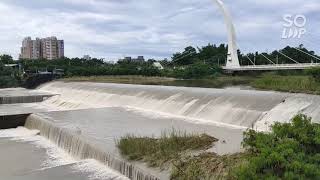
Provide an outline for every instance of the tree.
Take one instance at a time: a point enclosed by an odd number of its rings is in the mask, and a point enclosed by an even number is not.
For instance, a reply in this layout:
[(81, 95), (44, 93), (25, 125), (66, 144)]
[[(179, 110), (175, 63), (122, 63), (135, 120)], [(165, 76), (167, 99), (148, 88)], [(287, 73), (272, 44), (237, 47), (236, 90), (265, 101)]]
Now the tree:
[(187, 47), (186, 47), (183, 53), (175, 53), (172, 58), (173, 63), (176, 65), (180, 66), (189, 65), (195, 62), (196, 60), (197, 55), (197, 51), (194, 47), (190, 46), (189, 46)]
[(12, 64), (14, 62), (12, 56), (5, 54), (1, 55), (0, 56), (0, 61), (4, 64)]

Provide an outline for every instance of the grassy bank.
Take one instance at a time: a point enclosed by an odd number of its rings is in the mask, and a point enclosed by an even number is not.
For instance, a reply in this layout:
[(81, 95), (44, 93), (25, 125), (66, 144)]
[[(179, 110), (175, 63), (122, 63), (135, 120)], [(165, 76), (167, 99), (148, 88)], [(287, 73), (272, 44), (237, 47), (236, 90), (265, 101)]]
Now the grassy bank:
[(69, 82), (73, 81), (80, 82), (90, 82), (113, 83), (132, 84), (153, 85), (176, 86), (188, 87), (192, 87), (215, 88), (222, 88), (228, 86), (247, 85), (248, 87), (254, 79), (253, 77), (245, 76), (220, 76), (213, 78), (195, 79), (191, 79), (187, 80), (171, 78), (161, 77), (156, 77), (134, 76), (92, 76), (88, 77), (77, 76), (61, 79), (64, 81)]
[(197, 135), (189, 135), (185, 133), (181, 133), (173, 130), (171, 133), (165, 133), (159, 138), (128, 136), (122, 138), (118, 143), (118, 147), (122, 155), (132, 161), (141, 161), (145, 162), (152, 167), (159, 167), (163, 169), (171, 169), (171, 179), (176, 179), (180, 180), (189, 179), (207, 179), (226, 178), (229, 174), (230, 170), (241, 163), (245, 157), (244, 154), (236, 154), (228, 156), (219, 156), (214, 153), (208, 153), (204, 151), (214, 146), (212, 144), (218, 140), (205, 134)]
[(270, 90), (286, 92), (298, 93), (319, 94), (320, 94), (320, 83), (315, 81), (312, 77), (304, 75), (297, 76), (285, 76), (268, 74), (266, 75), (261, 76), (263, 77), (258, 78), (251, 83), (252, 86), (257, 89)]
[(189, 180), (197, 179), (201, 180), (214, 179), (236, 179), (233, 175), (233, 170), (239, 167), (246, 162), (247, 155), (245, 153), (241, 153), (229, 155), (220, 156), (214, 153), (202, 153), (197, 156), (188, 156), (175, 162), (176, 164), (173, 165), (173, 169), (171, 175), (171, 179), (176, 180), (182, 180), (191, 179)]
[(122, 154), (126, 156), (130, 160), (141, 160), (147, 163), (153, 167), (164, 167), (166, 164), (181, 158), (179, 157), (184, 154), (182, 153), (187, 151), (204, 150), (210, 148), (217, 139), (209, 136), (205, 134), (199, 135), (190, 135), (173, 130), (172, 132), (168, 133), (163, 133), (161, 138), (138, 137), (132, 136), (127, 136), (123, 138), (118, 142), (118, 146)]
[(72, 81), (81, 82), (90, 82), (113, 83), (133, 84), (152, 85), (176, 86), (189, 87), (217, 88), (222, 88), (230, 86), (246, 86), (251, 87), (255, 89), (267, 90), (271, 90), (284, 92), (301, 93), (316, 94), (320, 94), (320, 82), (315, 80), (315, 78), (309, 75), (297, 74), (290, 75), (290, 74), (283, 75), (275, 73), (265, 73), (267, 74), (248, 76), (240, 75), (236, 76), (226, 75), (222, 75), (215, 77), (199, 79), (180, 79), (161, 77), (130, 76), (101, 76), (79, 77), (76, 76), (63, 79), (61, 80), (68, 82)]
[(177, 79), (172, 78), (158, 77), (136, 76), (73, 76), (75, 77), (71, 77), (62, 79), (64, 81), (68, 82), (72, 81), (81, 82), (91, 82), (110, 83), (114, 83), (131, 84), (154, 85), (175, 81)]
[(206, 135), (191, 135), (175, 133), (167, 134), (160, 138), (153, 138), (129, 136), (123, 138), (119, 141), (118, 146), (122, 155), (131, 160), (143, 161), (154, 167), (160, 167), (165, 165), (171, 169), (171, 179), (177, 180), (194, 179), (204, 180), (209, 179), (251, 180), (262, 179), (285, 179), (289, 180), (300, 179), (320, 179), (320, 125), (311, 122), (311, 118), (304, 115), (297, 115), (291, 122), (282, 124), (277, 123), (271, 127), (272, 131), (268, 133), (258, 132), (250, 130), (244, 133), (243, 145), (246, 150), (246, 153), (233, 154), (221, 156), (214, 153), (205, 152), (217, 139)]

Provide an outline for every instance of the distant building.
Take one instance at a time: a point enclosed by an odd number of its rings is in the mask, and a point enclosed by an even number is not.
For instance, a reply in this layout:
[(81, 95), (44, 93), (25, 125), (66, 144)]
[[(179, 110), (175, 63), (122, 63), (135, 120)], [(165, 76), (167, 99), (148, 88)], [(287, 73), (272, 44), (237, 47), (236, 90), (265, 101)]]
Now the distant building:
[(144, 56), (139, 56), (135, 59), (133, 59), (133, 61), (138, 62), (144, 62), (145, 61)]
[(85, 55), (84, 54), (83, 59), (87, 60), (91, 60), (92, 58), (91, 59), (90, 55)]
[(124, 60), (125, 61), (131, 62), (132, 60), (132, 58), (130, 57), (125, 57)]
[(22, 42), (22, 44), (20, 58), (27, 59), (31, 59), (32, 57), (32, 50), (33, 46), (32, 48), (33, 43), (32, 42), (31, 37), (26, 37)]
[(31, 39), (31, 37), (27, 37), (23, 40), (21, 50), (20, 59), (46, 59), (50, 60), (62, 58), (64, 57), (64, 41), (62, 40), (58, 40), (56, 37), (52, 36), (54, 37), (42, 38), (44, 39), (37, 38), (34, 40)]
[(126, 57), (123, 59), (119, 59), (120, 62), (144, 62), (145, 61), (144, 56), (138, 56), (137, 58), (127, 57)]
[(58, 45), (58, 58), (61, 58), (65, 57), (64, 54), (64, 40), (59, 40), (57, 41)]
[(31, 59), (40, 59), (41, 57), (41, 40), (38, 38), (35, 39), (37, 40), (33, 40), (32, 43), (32, 54)]

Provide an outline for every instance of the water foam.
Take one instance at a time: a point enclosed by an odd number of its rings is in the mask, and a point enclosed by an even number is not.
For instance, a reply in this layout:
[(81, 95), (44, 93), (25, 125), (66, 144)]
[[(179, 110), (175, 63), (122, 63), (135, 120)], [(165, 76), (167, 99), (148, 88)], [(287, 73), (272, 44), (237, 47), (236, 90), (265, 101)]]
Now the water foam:
[(152, 86), (130, 85), (116, 84), (82, 83), (73, 83), (55, 82), (44, 85), (39, 89), (61, 95), (48, 99), (44, 104), (62, 109), (81, 109), (92, 108), (115, 107), (127, 107), (141, 109), (147, 111), (154, 112), (200, 120), (204, 122), (220, 124), (228, 124), (233, 126), (246, 127), (250, 127), (267, 112), (282, 101), (286, 96), (285, 94), (264, 92), (260, 92), (233, 90), (192, 88)]
[(41, 164), (42, 168), (37, 171), (39, 171), (65, 165), (73, 165), (70, 167), (76, 171), (88, 174), (89, 178), (93, 180), (100, 179), (105, 179), (126, 180), (129, 179), (121, 175), (117, 172), (109, 168), (95, 160), (91, 159), (80, 161), (75, 159), (62, 149), (60, 148), (49, 140), (43, 137), (38, 135), (40, 130), (30, 130), (24, 127), (19, 127), (15, 129), (0, 130), (0, 138), (10, 138), (12, 141), (25, 142), (35, 146), (38, 148), (45, 149), (47, 156), (46, 160)]
[(299, 113), (303, 113), (310, 116), (314, 119), (320, 119), (320, 97), (311, 95), (272, 92), (248, 90), (228, 89), (214, 89), (194, 88), (176, 87), (154, 86), (135, 85), (119, 84), (97, 83), (87, 83), (71, 82), (65, 83), (60, 81), (46, 84), (39, 88), (40, 90), (59, 95), (49, 99), (42, 104), (63, 110), (111, 107), (126, 107), (140, 111), (174, 117), (179, 117), (187, 121), (242, 128), (254, 128), (260, 131), (264, 131), (268, 130), (270, 125), (277, 121), (286, 122)]
[(131, 179), (136, 180), (158, 180), (158, 178), (143, 170), (137, 167), (123, 159), (107, 152), (101, 149), (88, 139), (84, 137), (73, 129), (65, 128), (57, 125), (53, 122), (49, 121), (42, 117), (34, 114), (31, 114), (27, 119), (25, 126), (30, 129), (36, 129), (40, 130), (40, 135), (46, 138), (77, 160), (93, 159), (107, 166), (125, 176)]

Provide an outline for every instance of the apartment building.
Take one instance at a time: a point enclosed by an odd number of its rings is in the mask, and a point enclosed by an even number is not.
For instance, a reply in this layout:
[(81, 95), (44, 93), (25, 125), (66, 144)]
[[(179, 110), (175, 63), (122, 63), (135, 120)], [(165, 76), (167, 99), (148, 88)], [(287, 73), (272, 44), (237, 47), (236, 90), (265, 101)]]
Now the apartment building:
[(32, 44), (33, 46), (32, 42), (31, 37), (26, 37), (22, 42), (22, 44), (20, 58), (27, 59), (31, 59), (32, 57)]
[(34, 40), (32, 40), (31, 37), (27, 37), (23, 40), (21, 50), (20, 59), (46, 59), (50, 60), (62, 58), (64, 57), (64, 41), (62, 40), (58, 40), (56, 37), (52, 36), (54, 37), (50, 37), (39, 39), (41, 38), (37, 38)]

